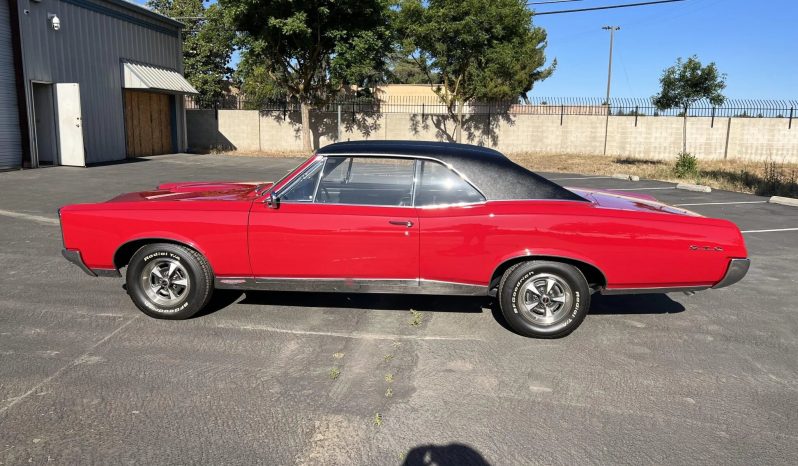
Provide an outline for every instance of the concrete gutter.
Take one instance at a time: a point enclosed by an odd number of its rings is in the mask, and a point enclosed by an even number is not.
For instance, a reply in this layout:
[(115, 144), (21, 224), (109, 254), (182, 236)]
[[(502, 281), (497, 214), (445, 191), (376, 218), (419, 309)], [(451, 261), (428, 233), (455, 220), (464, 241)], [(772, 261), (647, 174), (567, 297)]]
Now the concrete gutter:
[(708, 186), (692, 184), (680, 183), (675, 188), (685, 190), (691, 191), (708, 193), (713, 190)]
[(794, 198), (777, 196), (772, 196), (768, 202), (770, 203), (798, 207), (798, 199)]
[(640, 177), (635, 175), (621, 174), (614, 174), (613, 173), (612, 178), (631, 181), (639, 181)]

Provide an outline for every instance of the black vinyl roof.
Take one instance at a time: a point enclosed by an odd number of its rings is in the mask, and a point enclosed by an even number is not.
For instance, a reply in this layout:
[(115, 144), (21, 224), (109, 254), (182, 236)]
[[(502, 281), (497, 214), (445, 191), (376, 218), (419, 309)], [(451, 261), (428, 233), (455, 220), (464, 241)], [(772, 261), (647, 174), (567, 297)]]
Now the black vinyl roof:
[(420, 156), (437, 159), (450, 165), (473, 183), (491, 200), (547, 199), (585, 201), (585, 199), (558, 185), (518, 165), (496, 150), (473, 145), (438, 142), (408, 141), (354, 141), (331, 144), (318, 150), (317, 154), (331, 156), (337, 155)]

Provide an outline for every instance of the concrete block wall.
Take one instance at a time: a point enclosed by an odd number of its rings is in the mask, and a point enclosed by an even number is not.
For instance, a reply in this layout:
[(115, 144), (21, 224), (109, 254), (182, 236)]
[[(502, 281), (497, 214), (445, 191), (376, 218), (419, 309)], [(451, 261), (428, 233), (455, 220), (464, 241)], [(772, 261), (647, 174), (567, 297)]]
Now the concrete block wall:
[[(589, 115), (523, 115), (477, 115), (468, 117), (464, 126), (463, 141), (495, 148), (506, 153), (564, 153), (594, 155), (603, 155), (605, 117)], [(302, 151), (300, 116), (298, 112), (261, 112), (253, 110), (187, 110), (188, 143), (190, 150)], [(770, 158), (779, 162), (798, 162), (798, 122), (790, 129), (786, 118), (721, 118), (691, 117), (688, 121), (688, 151), (702, 159), (737, 159), (758, 161)], [(624, 116), (610, 116), (608, 125), (607, 155), (647, 159), (671, 159), (682, 150), (682, 119), (678, 117)], [(453, 120), (444, 115), (401, 114), (397, 113), (353, 114), (344, 112), (342, 116), (341, 140), (380, 140), (389, 139), (451, 141), (454, 134)], [(337, 114), (313, 112), (311, 116), (311, 128), (315, 148), (337, 142)]]

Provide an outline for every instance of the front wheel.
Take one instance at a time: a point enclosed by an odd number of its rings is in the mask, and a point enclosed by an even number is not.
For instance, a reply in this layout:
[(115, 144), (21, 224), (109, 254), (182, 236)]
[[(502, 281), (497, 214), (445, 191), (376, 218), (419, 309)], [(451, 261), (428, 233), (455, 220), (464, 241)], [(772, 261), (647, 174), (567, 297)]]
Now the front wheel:
[(213, 280), (210, 267), (204, 257), (194, 250), (179, 245), (168, 243), (159, 243), (143, 246), (133, 255), (128, 266), (126, 276), (127, 292), (136, 306), (144, 313), (155, 318), (176, 320), (189, 318), (206, 306), (211, 297)]
[(499, 300), (502, 313), (511, 328), (522, 335), (541, 338), (557, 338), (567, 335), (576, 329), (583, 321), (588, 311), (590, 303), (590, 288), (584, 276), (576, 267), (563, 263), (547, 261), (531, 261), (518, 264), (507, 270), (503, 276), (499, 288)]

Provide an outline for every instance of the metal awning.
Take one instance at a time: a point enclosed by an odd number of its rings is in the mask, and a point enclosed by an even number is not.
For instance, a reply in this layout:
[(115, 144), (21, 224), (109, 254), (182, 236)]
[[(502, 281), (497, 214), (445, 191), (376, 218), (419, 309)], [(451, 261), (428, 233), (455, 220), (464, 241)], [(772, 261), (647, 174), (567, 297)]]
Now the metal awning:
[(160, 91), (181, 94), (198, 94), (198, 92), (181, 74), (173, 70), (143, 64), (128, 62), (123, 62), (124, 88)]

